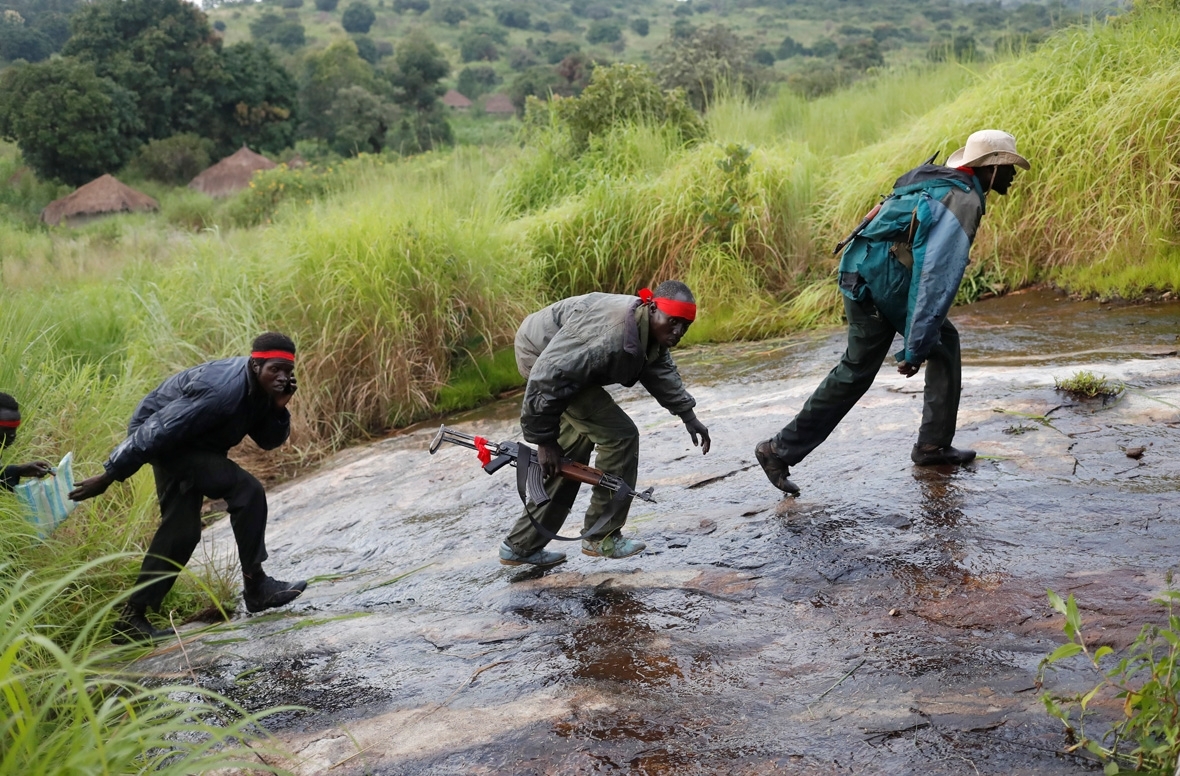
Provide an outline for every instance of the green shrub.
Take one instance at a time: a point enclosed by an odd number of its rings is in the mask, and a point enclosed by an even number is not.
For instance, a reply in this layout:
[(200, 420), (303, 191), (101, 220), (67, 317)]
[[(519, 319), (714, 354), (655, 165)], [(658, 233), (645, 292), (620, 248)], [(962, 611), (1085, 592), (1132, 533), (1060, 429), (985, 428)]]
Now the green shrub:
[[(1082, 631), (1083, 624), (1073, 594), (1065, 601), (1050, 590), (1047, 594), (1055, 611), (1065, 616), (1064, 628), (1068, 641), (1042, 660), (1038, 674), (1038, 686), (1043, 686), (1046, 669), (1080, 655), (1085, 657), (1085, 670), (1097, 677), (1097, 682), (1086, 692), (1065, 696), (1046, 692), (1040, 697), (1048, 712), (1065, 725), (1067, 741), (1066, 752), (1088, 751), (1105, 764), (1104, 774), (1135, 773), (1157, 776), (1172, 776), (1180, 755), (1180, 616), (1173, 614), (1173, 606), (1180, 597), (1180, 592), (1169, 589), (1156, 602), (1166, 609), (1166, 625), (1145, 625), (1125, 656), (1111, 666), (1115, 651), (1108, 645), (1092, 651)], [(1115, 721), (1107, 719), (1102, 725), (1106, 730), (1099, 738), (1087, 733), (1087, 716), (1094, 707), (1110, 706), (1113, 699), (1121, 707)]]
[(1113, 397), (1123, 392), (1126, 387), (1121, 383), (1113, 383), (1104, 376), (1099, 376), (1087, 370), (1082, 370), (1067, 378), (1054, 378), (1056, 390), (1065, 392), (1080, 398)]
[(186, 133), (159, 140), (153, 140), (144, 145), (129, 164), (132, 175), (172, 186), (183, 186), (208, 167), (213, 149), (211, 141), (192, 133)]

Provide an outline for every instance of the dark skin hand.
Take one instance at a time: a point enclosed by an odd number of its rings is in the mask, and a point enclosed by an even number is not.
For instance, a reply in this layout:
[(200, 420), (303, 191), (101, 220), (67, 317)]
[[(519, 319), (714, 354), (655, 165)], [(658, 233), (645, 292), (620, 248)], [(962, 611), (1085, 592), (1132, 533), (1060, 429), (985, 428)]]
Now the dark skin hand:
[[(263, 362), (251, 358), (250, 368), (257, 386), (269, 397), (276, 408), (284, 408), (289, 402), (297, 388), (293, 363), (284, 359), (269, 359)], [(67, 496), (73, 501), (80, 502), (104, 493), (115, 480), (108, 472), (81, 481)]]
[(19, 476), (24, 477), (29, 477), (42, 478), (52, 473), (52, 468), (50, 464), (44, 461), (35, 461), (14, 467)]
[[(652, 302), (648, 304), (651, 310), (649, 320), (650, 332), (660, 345), (670, 348), (676, 346), (688, 330), (692, 322), (683, 318), (671, 316), (660, 310)], [(707, 429), (696, 417), (694, 412), (690, 411), (681, 416), (694, 445), (701, 447), (703, 454), (707, 454), (711, 446), (711, 440)], [(678, 301), (692, 302), (694, 299), (679, 299)]]
[(898, 373), (903, 375), (908, 378), (917, 374), (920, 369), (920, 364), (912, 364), (906, 361), (903, 361), (898, 364), (897, 369)]

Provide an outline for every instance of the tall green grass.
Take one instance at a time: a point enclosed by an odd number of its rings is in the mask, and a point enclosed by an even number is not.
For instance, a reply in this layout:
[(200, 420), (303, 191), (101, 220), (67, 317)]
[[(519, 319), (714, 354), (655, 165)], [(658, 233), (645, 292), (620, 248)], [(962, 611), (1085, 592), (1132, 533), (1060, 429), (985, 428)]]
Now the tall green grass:
[(10, 566), (0, 565), (0, 623), (0, 720), (0, 773), (45, 776), (65, 773), (110, 774), (135, 773), (188, 774), (233, 767), (248, 768), (252, 772), (282, 772), (267, 763), (267, 756), (277, 751), (260, 726), (267, 714), (249, 714), (232, 702), (193, 683), (149, 687), (117, 666), (135, 652), (104, 647), (104, 626), (117, 599), (62, 620), (60, 599), (73, 597), (119, 560), (108, 556), (74, 567), (63, 567), (55, 578), (37, 581), (30, 573), (14, 574)]

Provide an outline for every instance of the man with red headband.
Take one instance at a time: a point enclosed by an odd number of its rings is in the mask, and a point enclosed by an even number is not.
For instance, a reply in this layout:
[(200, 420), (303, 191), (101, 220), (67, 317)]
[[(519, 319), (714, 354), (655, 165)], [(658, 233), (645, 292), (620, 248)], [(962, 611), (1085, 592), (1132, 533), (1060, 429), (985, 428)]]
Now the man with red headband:
[(275, 449), (288, 439), (291, 417), (286, 407), (296, 389), (294, 342), (284, 334), (265, 333), (254, 340), (251, 355), (207, 362), (168, 378), (141, 401), (130, 420), (127, 438), (109, 455), (102, 474), (83, 481), (68, 496), (78, 502), (102, 494), (112, 483), (126, 480), (147, 463), (152, 465), (163, 519), (143, 562), (136, 588), (114, 629), (114, 642), (150, 641), (170, 634), (154, 628), (145, 616), (149, 608), (157, 609), (201, 539), (200, 511), (204, 498), (225, 499), (237, 545), (245, 584), (244, 601), (248, 611), (256, 612), (290, 603), (306, 588), (306, 581), (284, 582), (264, 574), (267, 503), (262, 483), (228, 458), (228, 451), (248, 435), (263, 449)]
[[(664, 281), (652, 292), (645, 289), (637, 296), (594, 293), (562, 300), (525, 318), (516, 335), (515, 350), (519, 370), (527, 380), (520, 418), (525, 441), (535, 444), (551, 501), (543, 506), (530, 505), (511, 530), (499, 551), (501, 564), (547, 566), (565, 561), (565, 554), (543, 549), (549, 540), (536, 529), (530, 517), (551, 533), (559, 532), (575, 500), (580, 484), (556, 475), (563, 457), (585, 464), (596, 449), (595, 467), (619, 476), (634, 488), (638, 475), (639, 431), (603, 386), (642, 384), (662, 406), (682, 419), (694, 444), (707, 453), (711, 447), (708, 429), (695, 417), (693, 397), (686, 391), (668, 350), (679, 342), (696, 316), (695, 298), (687, 286), (677, 281)], [(583, 554), (620, 560), (644, 551), (644, 541), (621, 537), (631, 500), (614, 501), (609, 490), (595, 487), (584, 521), (586, 532), (605, 518), (598, 531), (582, 540)]]
[[(22, 422), (18, 404), (14, 397), (6, 393), (0, 393), (0, 451), (15, 443), (17, 430)], [(41, 478), (51, 473), (52, 467), (45, 461), (36, 461), (29, 463), (0, 466), (0, 490), (12, 491), (23, 477), (32, 477)]]

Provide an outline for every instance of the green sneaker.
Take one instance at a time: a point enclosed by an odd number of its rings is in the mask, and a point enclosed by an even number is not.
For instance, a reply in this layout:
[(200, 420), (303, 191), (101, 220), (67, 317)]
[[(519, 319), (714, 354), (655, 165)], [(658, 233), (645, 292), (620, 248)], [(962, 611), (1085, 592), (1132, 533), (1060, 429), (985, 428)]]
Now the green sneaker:
[(596, 542), (585, 538), (582, 542), (582, 550), (583, 554), (594, 557), (600, 557), (614, 559), (623, 559), (640, 553), (646, 548), (646, 544), (640, 540), (623, 538), (619, 533), (613, 533)]
[(504, 541), (500, 546), (499, 553), (500, 563), (509, 566), (530, 565), (545, 567), (559, 564), (565, 561), (567, 556), (563, 553), (539, 549), (526, 556), (517, 553)]

